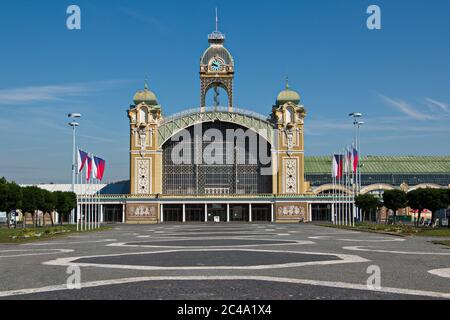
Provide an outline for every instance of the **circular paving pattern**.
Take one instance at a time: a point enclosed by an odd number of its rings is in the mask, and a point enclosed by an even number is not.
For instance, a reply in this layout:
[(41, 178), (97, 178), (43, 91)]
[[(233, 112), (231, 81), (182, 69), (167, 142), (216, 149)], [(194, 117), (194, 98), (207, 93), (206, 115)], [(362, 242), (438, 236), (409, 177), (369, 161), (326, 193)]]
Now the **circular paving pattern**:
[(210, 250), (199, 250), (177, 250), (132, 254), (115, 255), (81, 258), (71, 261), (74, 263), (82, 263), (101, 265), (116, 265), (164, 267), (175, 267), (181, 269), (185, 267), (239, 267), (262, 266), (277, 264), (284, 264), (340, 260), (336, 255), (325, 255), (291, 252), (260, 250)]
[(180, 238), (189, 237), (196, 237), (196, 238), (200, 236), (203, 237), (235, 237), (240, 236), (238, 237), (247, 236), (265, 236), (269, 234), (267, 233), (245, 233), (243, 234), (239, 232), (231, 232), (225, 233), (221, 232), (213, 233), (201, 233), (200, 235), (197, 233), (186, 233), (182, 232), (184, 233), (171, 234), (158, 234), (158, 236), (171, 237), (182, 237)]
[[(216, 229), (210, 228), (202, 228), (200, 229), (186, 229), (181, 231), (184, 233), (210, 233), (214, 232), (231, 233), (236, 233), (260, 231), (262, 230), (249, 229), (245, 229), (227, 228), (219, 228), (221, 229), (215, 228)], [(163, 231), (159, 230), (154, 230), (155, 233), (160, 233), (165, 232), (169, 233), (172, 231), (179, 231), (177, 230), (172, 229), (170, 230)]]

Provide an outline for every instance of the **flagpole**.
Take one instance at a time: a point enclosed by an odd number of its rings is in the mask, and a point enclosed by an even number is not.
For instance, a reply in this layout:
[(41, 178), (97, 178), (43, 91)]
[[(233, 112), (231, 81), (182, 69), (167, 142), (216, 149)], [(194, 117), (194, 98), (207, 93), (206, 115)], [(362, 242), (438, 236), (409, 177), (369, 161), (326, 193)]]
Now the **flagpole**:
[(337, 201), (338, 213), (338, 217), (339, 225), (343, 224), (342, 223), (340, 197), (341, 197), (340, 182), (340, 154), (339, 156), (340, 151), (338, 148), (337, 161), (338, 165), (337, 166), (337, 178), (336, 176), (337, 182)]
[(88, 175), (89, 179), (88, 180), (88, 186), (89, 190), (88, 194), (89, 204), (89, 230), (92, 230), (92, 182), (92, 163), (93, 159), (92, 154), (90, 154), (91, 158), (91, 165), (90, 169), (87, 169), (90, 171)]
[(92, 187), (93, 191), (92, 195), (93, 211), (93, 229), (96, 229), (96, 169), (95, 158), (93, 154), (93, 169), (95, 168), (92, 175)]
[[(84, 220), (84, 228), (85, 232), (87, 230), (87, 226), (88, 210), (87, 194), (87, 188), (86, 179), (87, 178), (83, 177), (83, 181), (84, 195), (84, 200), (85, 204), (84, 205), (85, 209)], [(87, 173), (87, 166), (85, 166), (85, 176)]]
[(347, 201), (346, 203), (346, 207), (348, 223), (349, 225), (353, 224), (351, 222), (351, 218), (350, 205), (351, 207), (349, 190), (350, 183), (349, 185), (350, 173), (350, 167), (349, 148), (347, 144), (346, 151), (346, 196)]
[(331, 216), (331, 222), (334, 224), (336, 224), (334, 213), (336, 211), (334, 210), (335, 204), (335, 199), (334, 195), (335, 189), (335, 181), (334, 158), (334, 154), (332, 154), (331, 162), (331, 166), (332, 184), (332, 194), (331, 192), (332, 197)]
[(345, 199), (344, 186), (344, 160), (342, 154), (342, 147), (339, 151), (340, 155), (339, 156), (340, 160), (339, 161), (340, 168), (339, 170), (340, 180), (341, 200), (341, 213), (342, 219), (341, 217), (342, 223), (342, 225), (346, 226), (345, 225), (345, 210), (344, 203)]
[(79, 169), (78, 160), (78, 156), (79, 152), (77, 147), (77, 155), (76, 160), (74, 164), (76, 168), (75, 183), (73, 192), (75, 192), (76, 196), (76, 216), (77, 232), (79, 232), (79, 202), (78, 193), (76, 192), (78, 181), (78, 167)]
[(343, 179), (343, 195), (344, 203), (343, 201), (344, 215), (344, 220), (345, 226), (348, 226), (347, 204), (347, 197), (346, 186), (347, 164), (347, 160), (346, 149), (344, 146), (343, 153), (344, 170)]
[(337, 162), (336, 181), (336, 201), (337, 209), (338, 225), (341, 225), (342, 223), (341, 216), (340, 197), (340, 179), (339, 175), (340, 167), (339, 169), (340, 163), (339, 165), (340, 160), (340, 156), (339, 154), (340, 152), (338, 148), (337, 153), (337, 159), (336, 157)]
[(347, 158), (346, 149), (344, 146), (343, 153), (344, 170), (343, 179), (343, 193), (344, 201), (343, 205), (344, 211), (344, 220), (345, 226), (348, 226), (347, 204), (347, 195), (346, 188), (347, 178), (346, 180), (347, 172)]
[(95, 156), (93, 156), (93, 163), (95, 170), (93, 177), (93, 186), (94, 192), (93, 196), (94, 212), (94, 229), (97, 229), (97, 166), (95, 160)]

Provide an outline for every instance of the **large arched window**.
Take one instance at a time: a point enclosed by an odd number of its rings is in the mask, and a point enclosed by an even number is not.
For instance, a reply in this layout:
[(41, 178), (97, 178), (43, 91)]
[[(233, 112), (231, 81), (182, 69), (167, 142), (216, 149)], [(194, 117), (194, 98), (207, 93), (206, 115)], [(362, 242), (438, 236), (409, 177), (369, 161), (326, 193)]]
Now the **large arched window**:
[(249, 129), (232, 123), (216, 121), (203, 123), (199, 125), (192, 126), (175, 135), (163, 145), (163, 194), (251, 194), (272, 193), (271, 147), (268, 142)]

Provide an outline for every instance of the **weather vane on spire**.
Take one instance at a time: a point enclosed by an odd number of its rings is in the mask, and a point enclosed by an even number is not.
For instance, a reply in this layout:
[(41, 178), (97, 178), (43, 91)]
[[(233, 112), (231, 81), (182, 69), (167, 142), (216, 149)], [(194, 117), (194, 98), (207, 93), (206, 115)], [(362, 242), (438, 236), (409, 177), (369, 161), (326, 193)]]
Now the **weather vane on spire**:
[(216, 16), (216, 32), (218, 32), (218, 9), (216, 6), (215, 10)]
[(210, 43), (219, 44), (223, 44), (223, 43), (225, 39), (225, 35), (220, 32), (218, 27), (219, 21), (218, 13), (218, 9), (216, 6), (215, 11), (215, 30), (209, 35), (208, 36)]

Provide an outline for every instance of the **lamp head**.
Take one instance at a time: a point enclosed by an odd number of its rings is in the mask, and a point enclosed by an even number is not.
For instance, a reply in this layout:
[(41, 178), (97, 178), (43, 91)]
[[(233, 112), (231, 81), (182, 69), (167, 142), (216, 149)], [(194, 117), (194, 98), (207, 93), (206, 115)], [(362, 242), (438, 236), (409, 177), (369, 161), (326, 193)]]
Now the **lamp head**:
[(70, 126), (73, 127), (78, 127), (79, 125), (79, 123), (74, 121), (67, 124)]
[(357, 117), (362, 117), (362, 113), (357, 112), (353, 112), (349, 114), (350, 117), (359, 118)]
[(71, 118), (80, 118), (81, 116), (81, 114), (77, 113), (72, 113), (68, 114), (68, 117)]

